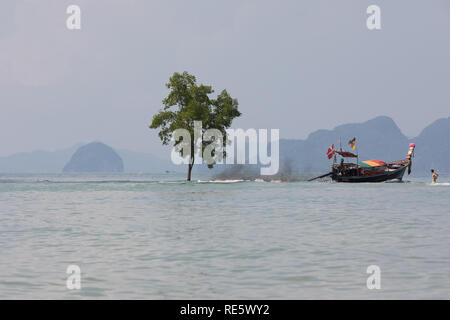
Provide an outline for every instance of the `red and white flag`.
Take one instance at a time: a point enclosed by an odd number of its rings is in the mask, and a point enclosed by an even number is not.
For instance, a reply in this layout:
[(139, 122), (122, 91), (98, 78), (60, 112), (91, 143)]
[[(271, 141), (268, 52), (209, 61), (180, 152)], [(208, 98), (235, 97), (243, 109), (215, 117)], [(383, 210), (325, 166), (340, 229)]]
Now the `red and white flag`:
[(328, 149), (327, 153), (328, 159), (330, 159), (334, 156), (335, 152), (335, 149), (334, 144)]

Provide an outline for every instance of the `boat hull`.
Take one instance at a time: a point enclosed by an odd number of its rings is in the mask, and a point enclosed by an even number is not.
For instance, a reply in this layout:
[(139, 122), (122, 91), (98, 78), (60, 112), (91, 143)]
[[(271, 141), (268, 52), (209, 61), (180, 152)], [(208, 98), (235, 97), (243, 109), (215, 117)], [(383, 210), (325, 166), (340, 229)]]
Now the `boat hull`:
[(332, 179), (337, 182), (359, 183), (366, 182), (383, 182), (391, 180), (399, 180), (401, 181), (408, 166), (404, 166), (400, 168), (392, 171), (388, 171), (378, 174), (372, 175), (354, 176), (350, 176), (334, 174), (332, 175)]

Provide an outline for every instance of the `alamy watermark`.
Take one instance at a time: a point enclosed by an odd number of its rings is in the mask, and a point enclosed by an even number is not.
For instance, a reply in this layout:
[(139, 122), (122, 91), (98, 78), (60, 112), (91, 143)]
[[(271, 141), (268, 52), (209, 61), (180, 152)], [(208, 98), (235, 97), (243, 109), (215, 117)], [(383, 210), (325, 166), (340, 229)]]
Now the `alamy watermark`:
[(375, 265), (370, 265), (369, 267), (368, 265), (366, 272), (371, 275), (367, 278), (367, 280), (366, 285), (369, 290), (377, 289), (381, 289), (381, 270), (379, 266)]
[[(201, 121), (194, 121), (194, 128), (193, 141), (191, 141), (191, 133), (186, 129), (176, 129), (172, 134), (172, 138), (176, 143), (172, 151), (171, 158), (173, 163), (177, 165), (184, 164), (190, 164), (192, 153), (194, 151), (194, 164), (202, 164), (204, 160), (207, 165), (226, 164), (261, 164), (260, 171), (261, 175), (274, 175), (278, 173), (279, 167), (279, 129), (270, 129), (270, 142), (269, 144), (268, 129), (248, 129), (244, 131), (243, 129), (226, 129), (226, 138), (219, 129), (210, 129), (203, 131)], [(248, 145), (248, 163), (247, 163), (246, 151)], [(224, 144), (224, 138), (228, 140)], [(268, 151), (270, 145), (270, 156)], [(205, 142), (209, 142), (206, 146), (205, 147)]]
[(77, 265), (69, 265), (66, 270), (66, 273), (69, 275), (66, 281), (66, 285), (67, 289), (72, 290), (80, 290), (81, 288), (81, 270), (79, 266)]
[(381, 30), (381, 10), (379, 6), (375, 5), (371, 5), (367, 8), (366, 13), (369, 14), (369, 15), (366, 22), (366, 25), (369, 30)]
[[(66, 12), (69, 16), (66, 21), (66, 27), (70, 30), (81, 30), (81, 10), (80, 6), (72, 4), (67, 7)], [(371, 5), (367, 7), (366, 12), (369, 16), (368, 16), (366, 21), (366, 25), (369, 30), (381, 30), (381, 8), (377, 5)]]
[(66, 12), (66, 13), (70, 15), (67, 19), (66, 21), (66, 25), (67, 29), (72, 30), (80, 30), (81, 28), (81, 10), (79, 6), (77, 5), (71, 5), (67, 7)]

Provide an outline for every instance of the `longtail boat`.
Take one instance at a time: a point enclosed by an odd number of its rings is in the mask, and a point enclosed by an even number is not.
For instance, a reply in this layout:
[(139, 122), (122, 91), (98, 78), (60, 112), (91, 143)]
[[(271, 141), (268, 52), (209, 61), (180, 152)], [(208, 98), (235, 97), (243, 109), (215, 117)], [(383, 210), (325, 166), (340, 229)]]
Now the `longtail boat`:
[[(330, 176), (335, 182), (348, 182), (352, 183), (365, 182), (382, 182), (392, 180), (402, 180), (407, 169), (408, 171), (408, 176), (411, 172), (412, 160), (414, 156), (415, 144), (410, 142), (408, 154), (405, 159), (387, 163), (380, 160), (370, 160), (359, 162), (359, 158), (358, 154), (342, 150), (342, 146), (339, 152), (335, 150), (333, 144), (328, 150), (327, 155), (329, 159), (334, 158), (333, 162), (331, 172), (308, 180), (311, 181)], [(352, 146), (354, 150), (355, 138), (348, 143)], [(345, 162), (345, 159), (356, 159), (356, 162)], [(338, 154), (341, 158), (340, 162), (337, 161), (337, 156)]]
[[(369, 160), (355, 163), (349, 162), (346, 163), (344, 159), (358, 159), (358, 155), (351, 152), (343, 151), (342, 150), (333, 152), (334, 158), (332, 169), (330, 173), (332, 180), (339, 182), (351, 182), (355, 183), (360, 182), (382, 182), (392, 180), (397, 180), (401, 181), (407, 169), (408, 169), (408, 175), (411, 173), (412, 159), (414, 155), (415, 144), (411, 143), (409, 146), (409, 150), (405, 159), (387, 163), (380, 160)], [(341, 157), (341, 161), (338, 163), (336, 158), (336, 154)]]

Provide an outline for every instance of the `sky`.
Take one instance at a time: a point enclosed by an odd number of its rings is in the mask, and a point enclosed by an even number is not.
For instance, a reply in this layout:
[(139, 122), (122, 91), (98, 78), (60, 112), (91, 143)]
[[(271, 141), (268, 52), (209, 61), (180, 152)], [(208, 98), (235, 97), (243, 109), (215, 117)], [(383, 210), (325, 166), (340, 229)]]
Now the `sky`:
[[(216, 93), (226, 88), (239, 102), (239, 108), (243, 115), (232, 123), (234, 128), (278, 128), (282, 138), (304, 139), (316, 129), (331, 129), (343, 123), (362, 122), (380, 115), (391, 116), (406, 135), (412, 137), (438, 118), (450, 116), (450, 0), (339, 0), (270, 0), (184, 0), (1, 0), (0, 5), (0, 156), (21, 152), (64, 149), (81, 142), (101, 141), (119, 149), (156, 153), (163, 151), (156, 131), (148, 128), (153, 116), (161, 107), (161, 101), (168, 93), (165, 84), (174, 72), (187, 71), (195, 75), (200, 83), (212, 85)], [(73, 3), (81, 8), (81, 30), (68, 30), (66, 8)], [(368, 30), (366, 8), (374, 3), (381, 8), (381, 30)]]

